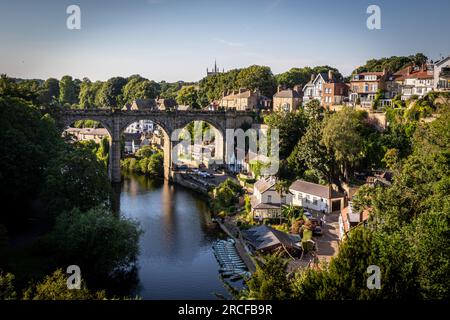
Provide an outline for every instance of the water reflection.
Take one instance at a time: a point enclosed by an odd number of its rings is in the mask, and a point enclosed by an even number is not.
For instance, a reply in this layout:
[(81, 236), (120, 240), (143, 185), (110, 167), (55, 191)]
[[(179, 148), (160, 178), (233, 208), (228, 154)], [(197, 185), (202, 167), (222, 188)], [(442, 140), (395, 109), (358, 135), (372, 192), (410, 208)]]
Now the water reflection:
[(218, 277), (218, 266), (211, 248), (212, 242), (220, 236), (219, 231), (211, 221), (206, 202), (198, 195), (186, 189), (160, 181), (155, 181), (142, 176), (124, 176), (120, 198), (120, 211), (122, 215), (138, 220), (144, 232), (140, 240), (140, 253), (138, 259), (138, 266), (139, 288), (137, 293), (146, 299), (215, 299), (214, 292), (229, 296)]

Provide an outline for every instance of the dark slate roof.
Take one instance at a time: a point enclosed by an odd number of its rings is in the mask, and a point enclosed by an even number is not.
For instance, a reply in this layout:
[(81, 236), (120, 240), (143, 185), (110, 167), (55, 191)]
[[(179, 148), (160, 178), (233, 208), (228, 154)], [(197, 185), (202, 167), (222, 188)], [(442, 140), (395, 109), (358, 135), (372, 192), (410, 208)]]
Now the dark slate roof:
[(266, 225), (259, 225), (261, 226), (254, 227), (245, 231), (243, 231), (244, 235), (252, 244), (257, 250), (261, 250), (282, 244), (286, 247), (292, 247), (299, 248), (296, 244), (296, 242), (290, 235), (283, 232), (275, 229)]
[(325, 186), (305, 181), (301, 180), (297, 180), (293, 182), (289, 188), (291, 190), (297, 191), (309, 194), (328, 199), (345, 197), (343, 196), (345, 195), (341, 193), (334, 190), (328, 186)]

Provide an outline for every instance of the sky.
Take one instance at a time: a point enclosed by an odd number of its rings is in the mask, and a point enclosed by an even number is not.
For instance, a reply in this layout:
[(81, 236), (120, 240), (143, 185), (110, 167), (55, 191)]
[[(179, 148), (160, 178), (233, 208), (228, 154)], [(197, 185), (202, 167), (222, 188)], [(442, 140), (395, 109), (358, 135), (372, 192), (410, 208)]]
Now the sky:
[[(321, 1), (281, 0), (131, 0), (126, 1), (110, 0), (0, 0), (0, 73), (5, 73), (12, 77), (45, 79), (49, 77), (59, 78), (67, 74), (80, 79), (87, 77), (93, 80), (105, 80), (114, 76), (127, 76), (137, 74), (156, 81), (197, 81), (205, 76), (206, 68), (211, 68), (216, 58), (219, 68), (227, 70), (245, 67), (255, 64), (270, 66), (274, 74), (286, 71), (293, 67), (324, 65), (334, 66), (346, 75), (369, 59), (397, 55), (408, 55), (422, 52), (433, 60), (450, 54), (450, 0), (361, 0)], [(69, 30), (65, 21), (70, 17), (65, 11), (69, 5), (79, 5), (81, 12), (81, 30)], [(367, 28), (366, 21), (370, 15), (366, 11), (369, 5), (379, 5), (381, 13), (381, 30), (371, 30)]]

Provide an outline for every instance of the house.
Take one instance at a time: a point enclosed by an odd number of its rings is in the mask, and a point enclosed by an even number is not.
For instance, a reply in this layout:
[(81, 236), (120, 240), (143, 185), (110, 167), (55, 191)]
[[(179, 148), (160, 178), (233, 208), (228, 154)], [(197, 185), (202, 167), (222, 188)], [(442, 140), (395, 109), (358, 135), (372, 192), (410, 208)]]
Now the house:
[(122, 111), (142, 110), (154, 110), (157, 108), (156, 101), (153, 99), (135, 99), (131, 104), (129, 103), (125, 104), (123, 108), (122, 107)]
[(379, 90), (386, 90), (386, 79), (388, 76), (387, 70), (383, 70), (382, 72), (365, 72), (359, 73), (352, 75), (350, 83), (350, 93), (349, 100), (354, 104), (360, 104), (364, 108), (371, 108), (376, 95)]
[(446, 91), (450, 90), (450, 56), (447, 57), (442, 59), (434, 63), (433, 79), (435, 90), (442, 91)]
[(301, 104), (302, 100), (302, 95), (303, 93), (300, 85), (296, 85), (293, 89), (287, 89), (283, 90), (280, 84), (277, 91), (273, 97), (273, 111), (280, 111), (291, 112), (297, 110)]
[(294, 236), (275, 229), (269, 226), (265, 225), (260, 225), (243, 231), (243, 235), (247, 242), (253, 250), (258, 251), (265, 253), (271, 253), (277, 250), (288, 250), (292, 254), (298, 253), (301, 249), (301, 245), (299, 243), (299, 238)]
[(176, 100), (174, 99), (170, 99), (158, 98), (155, 100), (157, 107), (157, 109), (160, 110), (171, 110), (176, 108), (177, 104)]
[(355, 211), (352, 206), (352, 202), (349, 202), (347, 207), (341, 210), (341, 213), (339, 217), (339, 235), (341, 240), (345, 238), (350, 229), (367, 220), (370, 214), (370, 210), (366, 209), (359, 212)]
[[(335, 75), (332, 70), (327, 71), (329, 72), (323, 73), (319, 73), (318, 75), (312, 74), (309, 82), (304, 86), (303, 91), (303, 105), (315, 99), (319, 101), (322, 104), (324, 97), (323, 93), (324, 89), (324, 85), (328, 83), (340, 83), (341, 81)], [(336, 92), (339, 97), (340, 89), (344, 87), (340, 85)], [(328, 91), (327, 98), (332, 94)], [(325, 99), (329, 101), (329, 98)]]
[(433, 66), (431, 65), (424, 64), (421, 66), (411, 66), (407, 67), (406, 72), (402, 76), (397, 79), (397, 81), (402, 81), (402, 89), (401, 96), (402, 100), (406, 100), (411, 98), (413, 96), (423, 97), (425, 95), (429, 92), (433, 91), (434, 87), (434, 79)]
[(251, 197), (251, 203), (253, 218), (261, 220), (266, 218), (270, 219), (275, 218), (280, 216), (281, 212), (281, 205), (288, 203), (285, 196), (280, 197), (280, 194), (276, 191), (275, 187), (276, 181), (274, 177), (268, 177), (266, 178), (262, 178), (255, 183), (253, 189), (253, 194)]
[(257, 90), (253, 91), (244, 89), (245, 88), (240, 88), (238, 92), (235, 93), (234, 90), (231, 94), (227, 95), (224, 94), (222, 98), (219, 102), (219, 107), (227, 109), (234, 109), (238, 111), (248, 111), (253, 110), (257, 108), (259, 103), (259, 93)]
[(141, 133), (125, 133), (123, 134), (124, 142), (124, 149), (125, 153), (135, 153), (141, 146)]
[(105, 137), (109, 137), (109, 133), (107, 129), (103, 128), (74, 128), (70, 127), (64, 131), (64, 135), (71, 135), (75, 137), (78, 141), (92, 140), (98, 143)]
[(154, 125), (153, 121), (149, 120), (140, 120), (131, 124), (126, 128), (124, 132), (129, 133), (148, 133), (153, 131), (154, 129)]
[(321, 103), (324, 108), (329, 110), (335, 105), (340, 105), (344, 103), (344, 99), (348, 97), (348, 86), (346, 83), (333, 81), (331, 82), (327, 82), (323, 84), (322, 101)]
[(302, 180), (295, 180), (288, 189), (292, 195), (292, 205), (323, 212), (328, 213), (341, 210), (344, 206), (345, 194), (334, 190), (331, 185), (326, 186), (313, 183)]

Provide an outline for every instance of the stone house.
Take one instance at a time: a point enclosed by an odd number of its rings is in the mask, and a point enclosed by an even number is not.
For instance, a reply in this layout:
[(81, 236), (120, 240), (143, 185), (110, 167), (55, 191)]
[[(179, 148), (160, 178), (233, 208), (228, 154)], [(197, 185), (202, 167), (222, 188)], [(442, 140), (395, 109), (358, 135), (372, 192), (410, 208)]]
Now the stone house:
[(257, 90), (253, 91), (244, 89), (245, 88), (240, 88), (236, 94), (234, 91), (228, 95), (224, 95), (219, 102), (219, 107), (227, 109), (234, 109), (238, 111), (249, 111), (253, 110), (257, 108), (259, 103), (259, 93)]
[(359, 98), (360, 104), (363, 108), (371, 108), (376, 95), (379, 90), (386, 90), (386, 81), (388, 74), (386, 70), (381, 71), (383, 72), (364, 72), (352, 75), (350, 83), (350, 91), (349, 100), (354, 104), (356, 104)]
[(331, 82), (323, 83), (322, 101), (321, 103), (324, 108), (329, 110), (335, 105), (340, 105), (344, 103), (344, 99), (348, 97), (348, 86), (346, 83), (333, 81)]
[(273, 97), (273, 110), (277, 112), (280, 111), (291, 112), (297, 110), (301, 104), (302, 100), (302, 95), (303, 93), (300, 85), (296, 85), (293, 89), (287, 89), (283, 90), (279, 84), (277, 92)]

